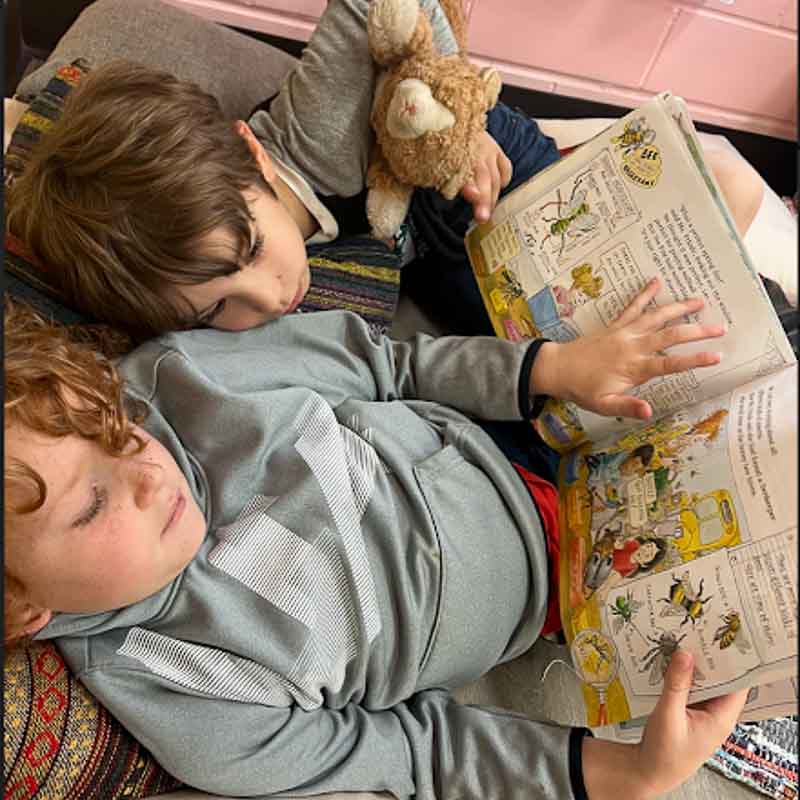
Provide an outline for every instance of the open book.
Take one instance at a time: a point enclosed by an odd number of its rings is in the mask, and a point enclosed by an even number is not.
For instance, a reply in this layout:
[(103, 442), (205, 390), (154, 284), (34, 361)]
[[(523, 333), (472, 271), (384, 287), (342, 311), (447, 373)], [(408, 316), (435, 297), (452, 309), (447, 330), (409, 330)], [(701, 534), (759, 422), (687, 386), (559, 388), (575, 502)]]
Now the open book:
[[(589, 727), (617, 723), (648, 714), (659, 698), (668, 661), (678, 645), (694, 653), (696, 667), (692, 703), (743, 687), (758, 687), (747, 710), (751, 719), (764, 715), (765, 709), (797, 707), (797, 367), (794, 354), (707, 166), (683, 100), (664, 92), (502, 199), (489, 222), (470, 228), (465, 243), (496, 334), (512, 339), (542, 336), (562, 342), (609, 326), (651, 276), (660, 275), (662, 287), (655, 304), (702, 295), (707, 305), (695, 318), (728, 326), (727, 336), (712, 345), (723, 354), (720, 365), (652, 380), (636, 391), (654, 407), (650, 422), (601, 417), (565, 403), (549, 401), (536, 424), (541, 436), (562, 454), (559, 479), (561, 540), (560, 600), (562, 620), (576, 670), (582, 679)], [(682, 345), (675, 351), (692, 352), (709, 348), (704, 342)]]

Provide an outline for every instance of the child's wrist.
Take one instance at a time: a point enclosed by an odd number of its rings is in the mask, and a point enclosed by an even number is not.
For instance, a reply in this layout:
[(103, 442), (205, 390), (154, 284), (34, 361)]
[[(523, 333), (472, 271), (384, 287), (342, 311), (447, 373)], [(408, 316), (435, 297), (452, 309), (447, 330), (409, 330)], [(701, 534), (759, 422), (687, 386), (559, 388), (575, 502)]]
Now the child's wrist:
[(531, 369), (529, 383), (529, 392), (532, 397), (536, 395), (546, 395), (556, 398), (561, 398), (561, 388), (559, 384), (559, 373), (558, 364), (560, 357), (560, 345), (555, 342), (545, 341), (539, 348)]
[(650, 800), (654, 795), (643, 775), (641, 765), (640, 749), (638, 745), (613, 742), (586, 736), (582, 742), (582, 762), (584, 783), (589, 800), (620, 800)]

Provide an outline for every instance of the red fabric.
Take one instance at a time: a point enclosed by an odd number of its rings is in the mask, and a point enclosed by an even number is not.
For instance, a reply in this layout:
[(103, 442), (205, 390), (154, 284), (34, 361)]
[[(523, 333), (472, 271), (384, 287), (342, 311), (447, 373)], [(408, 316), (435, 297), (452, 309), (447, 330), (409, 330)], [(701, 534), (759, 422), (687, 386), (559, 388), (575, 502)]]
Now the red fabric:
[(559, 607), (559, 565), (560, 543), (558, 516), (558, 494), (555, 486), (548, 481), (534, 474), (514, 462), (513, 465), (524, 481), (539, 511), (543, 524), (549, 563), (548, 607), (541, 634), (551, 634), (562, 630)]

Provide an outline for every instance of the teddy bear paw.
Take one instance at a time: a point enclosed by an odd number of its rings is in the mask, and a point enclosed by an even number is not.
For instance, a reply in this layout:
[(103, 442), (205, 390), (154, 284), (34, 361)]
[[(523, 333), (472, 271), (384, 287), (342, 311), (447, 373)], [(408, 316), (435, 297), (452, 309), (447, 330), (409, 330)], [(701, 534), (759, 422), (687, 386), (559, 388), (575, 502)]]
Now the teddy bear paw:
[(487, 109), (494, 107), (498, 101), (502, 86), (502, 82), (499, 74), (495, 68), (491, 67), (487, 67), (480, 70), (480, 77), (484, 83), (484, 94), (486, 101)]
[(397, 233), (406, 217), (410, 206), (413, 187), (397, 183), (387, 188), (373, 187), (368, 190), (366, 207), (368, 220), (371, 226), (372, 234), (375, 238), (385, 241), (392, 239)]

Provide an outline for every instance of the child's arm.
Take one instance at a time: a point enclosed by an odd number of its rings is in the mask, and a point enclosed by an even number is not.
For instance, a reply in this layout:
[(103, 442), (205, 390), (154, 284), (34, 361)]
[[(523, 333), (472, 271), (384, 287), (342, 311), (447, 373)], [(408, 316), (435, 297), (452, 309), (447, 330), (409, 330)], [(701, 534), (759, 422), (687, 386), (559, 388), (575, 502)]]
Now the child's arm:
[[(692, 670), (681, 661), (688, 654), (678, 651), (667, 673), (662, 696), (648, 723), (641, 744), (620, 744), (592, 739), (583, 728), (572, 729), (530, 720), (512, 712), (459, 704), (443, 690), (423, 691), (390, 708), (370, 709), (354, 702), (339, 708), (303, 708), (274, 691), (259, 701), (259, 674), (236, 670), (236, 659), (231, 659), (228, 680), (204, 681), (203, 660), (196, 666), (197, 685), (187, 688), (170, 680), (169, 670), (160, 677), (144, 669), (109, 669), (99, 663), (79, 677), (170, 774), (199, 789), (224, 795), (263, 797), (274, 794), (314, 794), (333, 791), (387, 791), (398, 797), (437, 798), (441, 800), (532, 800), (619, 800), (648, 800), (683, 782), (708, 758), (733, 727), (745, 701), (746, 691), (686, 708)], [(68, 653), (86, 646), (80, 639), (63, 640)]]
[(692, 680), (693, 662), (690, 652), (678, 650), (671, 660), (665, 679), (661, 698), (648, 721), (642, 741), (636, 745), (626, 745), (585, 737), (582, 744), (583, 776), (589, 800), (619, 799), (642, 800), (658, 796), (676, 787), (693, 774), (712, 754), (733, 728), (746, 700), (747, 690), (719, 697), (690, 707), (686, 705)]
[(197, 331), (190, 335), (178, 335), (151, 344), (159, 353), (165, 345), (185, 354), (189, 363), (222, 385), (236, 386), (238, 390), (262, 390), (290, 385), (317, 392), (334, 408), (347, 400), (388, 401), (413, 399), (431, 401), (486, 420), (517, 420), (531, 416), (531, 396), (543, 394), (568, 399), (599, 413), (646, 417), (649, 406), (642, 400), (623, 393), (657, 375), (719, 362), (717, 355), (705, 353), (687, 356), (667, 356), (660, 352), (667, 346), (723, 335), (720, 327), (695, 324), (659, 328), (664, 322), (698, 310), (703, 305), (701, 299), (674, 303), (653, 312), (643, 310), (659, 287), (652, 282), (632, 303), (617, 323), (601, 334), (564, 344), (544, 343), (535, 354), (538, 343), (514, 343), (494, 337), (432, 337), (421, 335), (402, 343), (372, 333), (360, 317), (343, 312), (321, 312), (310, 315), (291, 315), (264, 326), (220, 339), (214, 331)]
[[(248, 122), (254, 133), (270, 153), (297, 170), (319, 194), (349, 197), (358, 194), (364, 187), (369, 152), (373, 138), (369, 122), (375, 83), (375, 66), (368, 49), (366, 27), (369, 0), (330, 0), (296, 67), (285, 80), (269, 111), (257, 111)], [(437, 0), (421, 0), (420, 5), (430, 15), (435, 45), (444, 54), (456, 52), (457, 46), (448, 22)]]
[[(572, 729), (535, 721), (503, 710), (461, 705), (444, 690), (422, 691), (389, 708), (369, 708), (355, 701), (335, 708), (309, 706), (305, 709), (270, 688), (250, 661), (241, 671), (232, 656), (227, 679), (205, 680), (206, 661), (194, 666), (198, 681), (188, 688), (171, 680), (167, 669), (161, 677), (145, 669), (110, 669), (101, 664), (82, 673), (79, 678), (170, 774), (191, 786), (215, 794), (239, 797), (314, 795), (331, 791), (389, 792), (393, 797), (426, 800), (571, 800), (586, 800), (581, 779), (581, 740), (587, 729)], [(67, 648), (82, 648), (84, 642), (68, 639)]]

